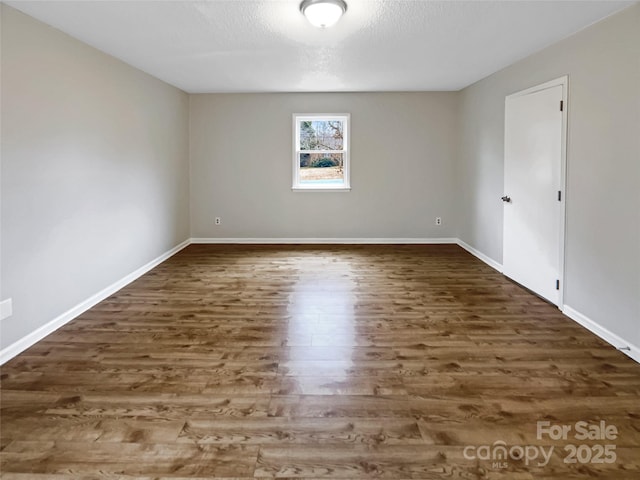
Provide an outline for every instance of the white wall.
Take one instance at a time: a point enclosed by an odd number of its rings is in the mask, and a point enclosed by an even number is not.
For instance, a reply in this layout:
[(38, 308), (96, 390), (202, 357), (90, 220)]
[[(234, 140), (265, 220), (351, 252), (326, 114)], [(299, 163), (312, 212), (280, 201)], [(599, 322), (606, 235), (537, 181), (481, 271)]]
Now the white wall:
[[(451, 237), (456, 230), (453, 203), (455, 199), (454, 167), (457, 93), (321, 93), (317, 94), (203, 94), (190, 96), (192, 237), (257, 238), (405, 238)], [(351, 113), (351, 191), (326, 193), (292, 192), (292, 113)], [(433, 222), (436, 216), (443, 216), (443, 225), (437, 228)], [(222, 226), (214, 226), (214, 216), (222, 216)]]
[(458, 171), (458, 190), (462, 198), (458, 214), (460, 238), (498, 262), (502, 261), (503, 162), (504, 96), (567, 74), (569, 79), (568, 171), (566, 197), (567, 214), (565, 304), (636, 346), (640, 346), (640, 4), (632, 7), (489, 77), (463, 90), (460, 99), (460, 145)]
[(189, 234), (188, 161), (188, 95), (2, 4), (2, 148), (1, 180), (2, 224), (1, 299), (13, 298), (13, 316), (2, 321), (0, 347), (4, 348), (188, 238)]

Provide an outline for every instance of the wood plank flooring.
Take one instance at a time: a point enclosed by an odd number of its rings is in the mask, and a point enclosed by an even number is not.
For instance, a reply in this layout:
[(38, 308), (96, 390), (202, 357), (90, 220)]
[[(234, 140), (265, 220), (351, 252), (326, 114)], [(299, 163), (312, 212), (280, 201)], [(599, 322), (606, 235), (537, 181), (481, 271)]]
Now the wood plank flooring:
[[(640, 479), (640, 366), (564, 316), (557, 309), (524, 290), (456, 246), (191, 246), (2, 366), (0, 469), (5, 480), (115, 479), (314, 478), (363, 479)], [(575, 440), (575, 423), (616, 425), (618, 433), (616, 440)], [(537, 434), (537, 421), (573, 428), (567, 439), (554, 440)], [(597, 449), (613, 444), (615, 461), (597, 462)], [(486, 458), (498, 444), (510, 449), (507, 459)], [(575, 463), (567, 463), (569, 444), (584, 445)], [(540, 448), (550, 451), (547, 463), (541, 464)], [(527, 449), (530, 459), (518, 453)]]

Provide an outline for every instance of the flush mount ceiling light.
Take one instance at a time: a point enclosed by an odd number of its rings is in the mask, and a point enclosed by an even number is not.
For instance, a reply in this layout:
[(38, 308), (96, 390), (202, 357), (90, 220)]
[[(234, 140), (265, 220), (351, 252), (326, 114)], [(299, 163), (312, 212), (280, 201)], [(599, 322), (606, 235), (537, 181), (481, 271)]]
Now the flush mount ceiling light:
[(300, 9), (311, 24), (317, 27), (322, 28), (330, 27), (336, 23), (346, 11), (347, 5), (344, 0), (304, 0), (300, 5)]

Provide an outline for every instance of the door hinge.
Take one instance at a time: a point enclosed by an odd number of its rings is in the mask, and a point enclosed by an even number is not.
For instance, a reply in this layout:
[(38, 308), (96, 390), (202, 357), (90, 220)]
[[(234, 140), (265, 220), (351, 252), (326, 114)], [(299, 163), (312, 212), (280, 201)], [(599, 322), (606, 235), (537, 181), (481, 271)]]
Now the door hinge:
[(561, 191), (558, 191), (558, 198), (557, 196), (558, 201), (561, 201), (562, 196)]
[(562, 99), (560, 102), (560, 111), (563, 111), (564, 103)]
[(556, 290), (559, 290), (560, 288), (560, 280), (558, 280), (560, 279), (556, 280)]

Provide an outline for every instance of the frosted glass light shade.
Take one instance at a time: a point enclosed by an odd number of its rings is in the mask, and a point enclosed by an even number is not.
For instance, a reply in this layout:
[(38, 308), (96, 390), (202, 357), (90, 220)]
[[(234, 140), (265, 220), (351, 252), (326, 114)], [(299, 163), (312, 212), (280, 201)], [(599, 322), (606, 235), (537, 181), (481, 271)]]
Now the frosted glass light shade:
[(322, 28), (330, 27), (336, 23), (346, 11), (346, 3), (342, 0), (304, 0), (300, 6), (300, 9), (311, 24), (317, 27)]

